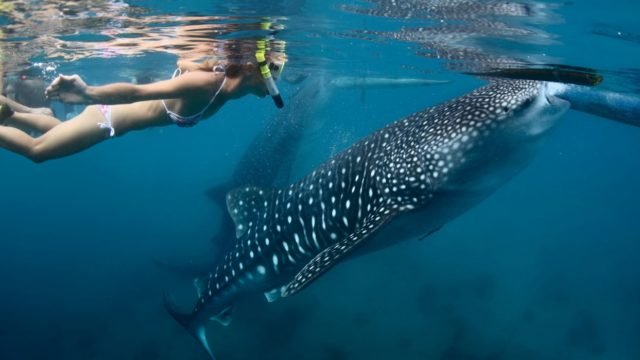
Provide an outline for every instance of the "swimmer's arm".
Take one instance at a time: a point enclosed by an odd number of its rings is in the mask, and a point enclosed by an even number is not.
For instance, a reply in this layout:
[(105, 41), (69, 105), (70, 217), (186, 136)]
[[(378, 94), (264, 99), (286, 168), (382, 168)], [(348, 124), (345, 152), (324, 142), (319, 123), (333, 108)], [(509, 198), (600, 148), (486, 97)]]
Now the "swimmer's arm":
[(173, 79), (141, 85), (126, 83), (114, 83), (101, 86), (89, 86), (77, 75), (67, 76), (61, 75), (46, 89), (45, 93), (48, 98), (68, 103), (83, 104), (120, 104), (133, 103), (138, 101), (188, 97), (213, 86), (211, 76), (215, 76), (210, 72), (192, 72)]

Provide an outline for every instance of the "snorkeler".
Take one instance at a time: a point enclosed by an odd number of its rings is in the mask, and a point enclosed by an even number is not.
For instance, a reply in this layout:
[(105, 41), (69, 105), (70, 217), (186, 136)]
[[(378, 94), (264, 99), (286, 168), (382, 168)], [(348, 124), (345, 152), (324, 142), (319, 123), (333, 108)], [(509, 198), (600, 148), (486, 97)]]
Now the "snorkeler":
[[(216, 113), (228, 100), (237, 99), (249, 94), (263, 97), (270, 94), (278, 107), (283, 105), (274, 80), (278, 79), (286, 58), (264, 53), (259, 47), (252, 61), (222, 63), (210, 61), (199, 63), (181, 60), (172, 79), (141, 85), (125, 83), (116, 83), (99, 86), (89, 86), (77, 75), (59, 75), (44, 92), (49, 99), (76, 104), (90, 104), (78, 116), (63, 122), (51, 116), (22, 112), (5, 101), (0, 101), (0, 147), (24, 156), (37, 163), (74, 154), (112, 137), (121, 136), (130, 131), (173, 124), (183, 127), (190, 127)], [(20, 129), (32, 129), (43, 134), (38, 137), (32, 137)]]

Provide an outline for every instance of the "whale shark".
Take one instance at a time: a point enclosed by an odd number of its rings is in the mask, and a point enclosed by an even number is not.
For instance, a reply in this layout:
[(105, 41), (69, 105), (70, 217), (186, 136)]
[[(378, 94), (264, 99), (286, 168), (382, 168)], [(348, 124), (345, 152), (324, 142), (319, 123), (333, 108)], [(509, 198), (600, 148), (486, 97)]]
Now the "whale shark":
[(244, 186), (230, 191), (226, 198), (228, 211), (234, 222), (236, 243), (217, 266), (208, 273), (198, 299), (190, 312), (181, 312), (169, 296), (165, 296), (165, 305), (169, 313), (193, 335), (211, 358), (215, 358), (206, 335), (206, 326), (211, 319), (228, 325), (234, 303), (240, 298), (261, 292), (271, 301), (298, 293), (340, 262), (359, 254), (387, 247), (402, 241), (424, 237), (479, 203), (523, 169), (533, 158), (538, 147), (571, 104), (560, 95), (582, 96), (576, 87), (557, 83), (526, 80), (492, 79), (488, 84), (465, 95), (400, 119), (373, 133), (331, 158), (300, 180), (279, 188)]
[[(291, 178), (292, 168), (301, 145), (310, 127), (319, 120), (317, 115), (329, 102), (336, 89), (364, 90), (415, 87), (425, 87), (449, 84), (452, 81), (417, 78), (406, 78), (333, 76), (325, 70), (311, 73), (286, 73), (297, 79), (295, 88), (288, 98), (286, 106), (272, 117), (250, 143), (238, 161), (232, 174), (224, 181), (207, 189), (206, 195), (214, 205), (226, 206), (226, 196), (229, 191), (248, 183), (258, 186), (282, 186), (288, 184)], [(192, 258), (183, 261), (154, 259), (156, 266), (177, 276), (193, 280), (196, 289), (201, 292), (202, 282), (211, 267), (218, 263), (223, 256), (235, 245), (235, 227), (231, 218), (223, 215), (216, 231), (211, 238), (211, 248), (204, 257)]]

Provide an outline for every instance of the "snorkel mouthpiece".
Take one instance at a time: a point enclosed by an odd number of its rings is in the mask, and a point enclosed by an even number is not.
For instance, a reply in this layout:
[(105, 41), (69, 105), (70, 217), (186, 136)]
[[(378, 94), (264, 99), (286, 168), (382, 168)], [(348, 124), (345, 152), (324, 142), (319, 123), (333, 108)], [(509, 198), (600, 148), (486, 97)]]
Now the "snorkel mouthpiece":
[(272, 75), (265, 57), (266, 45), (264, 41), (260, 40), (257, 44), (257, 48), (255, 56), (258, 63), (261, 74), (266, 86), (270, 96), (271, 96), (277, 108), (283, 108), (284, 104), (283, 100), (275, 83), (274, 79)]
[(276, 85), (274, 80), (273, 77), (268, 77), (270, 78), (265, 78), (265, 84), (267, 87), (268, 91), (274, 102), (277, 108), (282, 108), (284, 107), (284, 103), (282, 98)]

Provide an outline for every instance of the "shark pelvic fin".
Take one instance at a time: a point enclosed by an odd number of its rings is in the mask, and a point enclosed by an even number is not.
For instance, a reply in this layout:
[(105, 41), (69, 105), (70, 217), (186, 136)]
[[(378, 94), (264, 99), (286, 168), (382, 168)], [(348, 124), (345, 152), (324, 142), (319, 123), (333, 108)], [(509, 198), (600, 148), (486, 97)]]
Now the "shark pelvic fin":
[(232, 307), (228, 307), (225, 309), (219, 314), (211, 318), (211, 320), (214, 320), (218, 322), (224, 326), (229, 326), (231, 322), (232, 318)]
[(342, 240), (327, 248), (311, 260), (294, 278), (282, 291), (282, 297), (286, 297), (294, 294), (302, 290), (340, 261), (352, 250), (394, 217), (394, 213), (388, 213), (384, 214), (372, 213), (365, 220), (359, 229)]
[(236, 234), (237, 238), (241, 238), (247, 231), (250, 227), (252, 222), (255, 222), (265, 212), (272, 197), (273, 189), (266, 189), (255, 187), (244, 187), (232, 190), (228, 193), (226, 198), (228, 211), (234, 221), (236, 228)]

